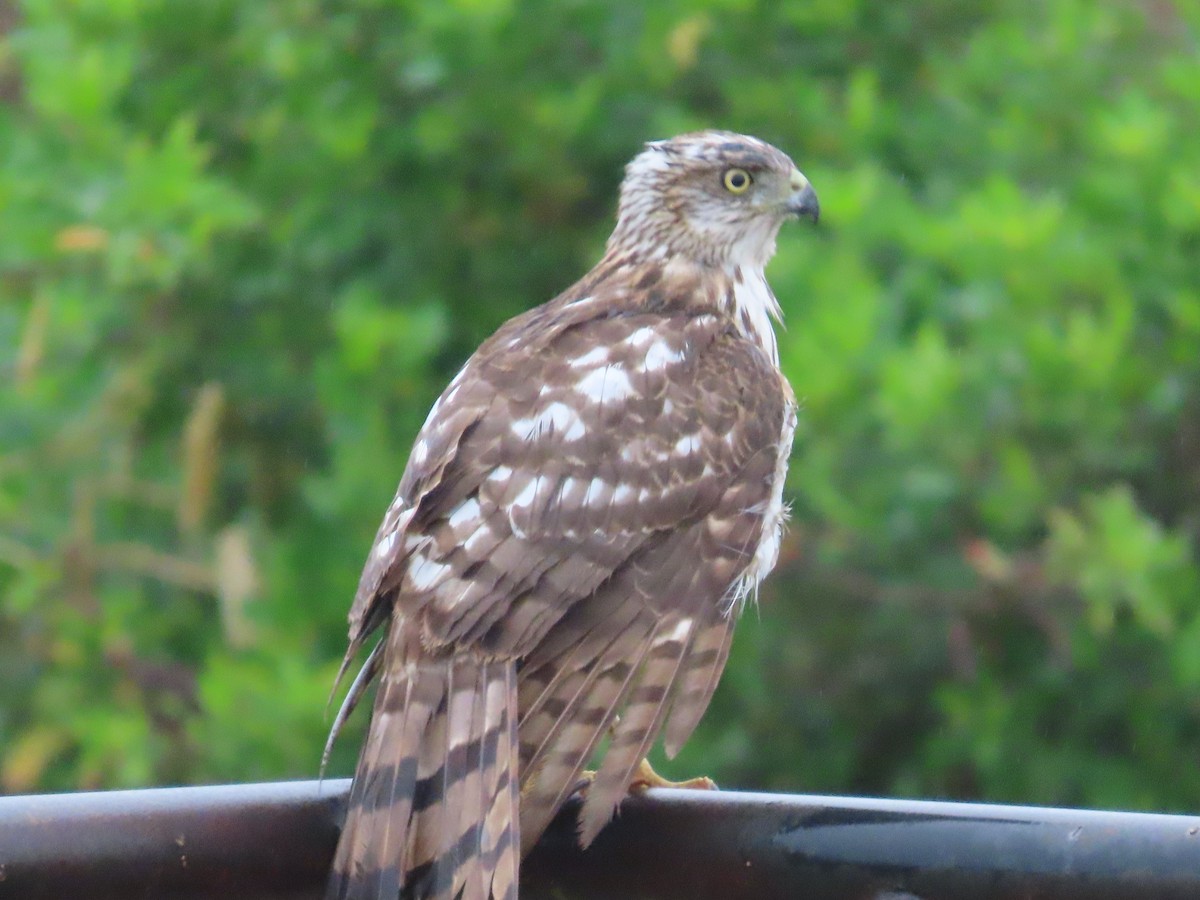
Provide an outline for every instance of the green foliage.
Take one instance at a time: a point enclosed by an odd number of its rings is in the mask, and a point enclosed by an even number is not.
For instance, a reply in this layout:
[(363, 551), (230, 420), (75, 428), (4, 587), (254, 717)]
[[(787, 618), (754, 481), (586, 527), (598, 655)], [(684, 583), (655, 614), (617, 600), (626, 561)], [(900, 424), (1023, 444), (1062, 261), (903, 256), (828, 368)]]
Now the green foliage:
[[(179, 5), (161, 0), (23, 0), (0, 41), (0, 603), (0, 787), (9, 791), (314, 776), (327, 724), (321, 709), (344, 644), (344, 617), (364, 554), (428, 406), (469, 351), (505, 318), (561, 290), (595, 261), (610, 227), (621, 167), (645, 139), (710, 125), (756, 133), (790, 150), (822, 195), (823, 228), (785, 230), (770, 276), (786, 312), (782, 359), (803, 406), (789, 483), (794, 519), (780, 568), (743, 624), (715, 706), (673, 770), (747, 786), (1194, 810), (1200, 802), (1200, 614), (1200, 21), (1188, 3), (1016, 2), (635, 2), (327, 0)], [(334, 773), (351, 771), (362, 715), (334, 754)]]

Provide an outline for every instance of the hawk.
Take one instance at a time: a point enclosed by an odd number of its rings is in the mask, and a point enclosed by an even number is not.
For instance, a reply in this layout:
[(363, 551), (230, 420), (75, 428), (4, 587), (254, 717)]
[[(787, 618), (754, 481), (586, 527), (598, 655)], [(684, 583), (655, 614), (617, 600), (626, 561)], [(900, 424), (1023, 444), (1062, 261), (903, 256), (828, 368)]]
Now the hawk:
[(612, 816), (657, 736), (673, 756), (696, 726), (722, 673), (740, 606), (776, 563), (785, 509), (782, 492), (796, 418), (794, 397), (780, 369), (772, 322), (781, 312), (763, 273), (783, 220), (818, 216), (817, 195), (787, 155), (760, 139), (706, 130), (647, 144), (626, 168), (615, 228), (597, 267), (555, 299), (512, 319), (481, 345), (437, 400), (416, 439), (397, 493), (376, 535), (349, 616), (349, 647), (338, 680), (372, 633), (384, 627), (334, 721), (330, 743), (372, 680), (379, 679), (369, 731), (362, 748), (326, 897), (516, 900), (519, 861), (579, 784), (583, 768), (606, 735), (610, 742), (582, 803), (578, 836), (585, 847)]

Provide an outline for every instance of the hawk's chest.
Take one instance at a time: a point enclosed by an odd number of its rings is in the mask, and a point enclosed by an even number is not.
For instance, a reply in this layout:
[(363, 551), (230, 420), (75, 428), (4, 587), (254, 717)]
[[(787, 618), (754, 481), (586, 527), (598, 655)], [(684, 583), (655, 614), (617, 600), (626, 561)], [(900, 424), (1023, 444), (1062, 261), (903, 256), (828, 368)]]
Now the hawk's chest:
[(742, 577), (741, 591), (752, 589), (772, 570), (777, 561), (787, 508), (783, 501), (783, 491), (797, 418), (795, 397), (779, 366), (778, 348), (772, 320), (781, 318), (778, 302), (766, 281), (764, 273), (760, 270), (735, 270), (731, 275), (730, 298), (734, 320), (742, 334), (759, 345), (774, 365), (784, 399), (784, 411), (769, 496), (764, 508), (760, 537), (754, 556)]
[(742, 334), (763, 348), (770, 360), (777, 366), (779, 360), (776, 338), (771, 318), (778, 320), (781, 316), (778, 302), (770, 288), (761, 269), (745, 269), (738, 266), (728, 275), (730, 286), (727, 296), (732, 307), (733, 318)]
[(781, 374), (780, 379), (784, 388), (786, 398), (782, 426), (769, 498), (764, 511), (761, 536), (752, 561), (746, 573), (747, 587), (757, 585), (774, 567), (778, 559), (783, 528), (789, 510), (783, 501), (783, 492), (797, 418), (796, 404), (790, 387)]

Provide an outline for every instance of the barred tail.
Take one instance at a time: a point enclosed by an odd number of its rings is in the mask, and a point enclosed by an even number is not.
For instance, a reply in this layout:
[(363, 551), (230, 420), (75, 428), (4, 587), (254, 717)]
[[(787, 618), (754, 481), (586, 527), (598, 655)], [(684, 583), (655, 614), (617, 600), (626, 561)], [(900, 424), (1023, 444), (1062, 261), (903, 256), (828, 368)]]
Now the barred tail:
[(344, 824), (326, 894), (327, 900), (516, 900), (519, 843), (516, 735), (516, 675), (512, 662), (433, 656), (406, 646), (402, 628), (393, 627), (389, 635), (371, 725), (361, 753)]

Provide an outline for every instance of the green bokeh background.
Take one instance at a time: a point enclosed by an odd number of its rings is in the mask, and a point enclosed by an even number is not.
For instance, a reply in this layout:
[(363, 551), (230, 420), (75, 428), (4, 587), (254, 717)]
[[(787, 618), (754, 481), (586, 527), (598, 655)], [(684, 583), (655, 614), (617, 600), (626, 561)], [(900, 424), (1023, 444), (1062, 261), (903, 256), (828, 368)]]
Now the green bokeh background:
[[(786, 229), (769, 275), (787, 315), (780, 353), (803, 408), (788, 484), (794, 514), (779, 568), (742, 624), (728, 671), (707, 718), (669, 774), (710, 773), (726, 786), (1196, 811), (1200, 792), (1200, 6), (1168, 0), (667, 1), (315, 0), (25, 0), (0, 6), (0, 791), (19, 792), (315, 776), (327, 724), (323, 705), (344, 643), (346, 610), (367, 549), (428, 406), (473, 347), (507, 317), (564, 289), (597, 259), (610, 228), (622, 166), (644, 140), (710, 125), (754, 133), (790, 151), (821, 194), (823, 227)], [(365, 718), (357, 717), (334, 757), (334, 774), (350, 773)]]

